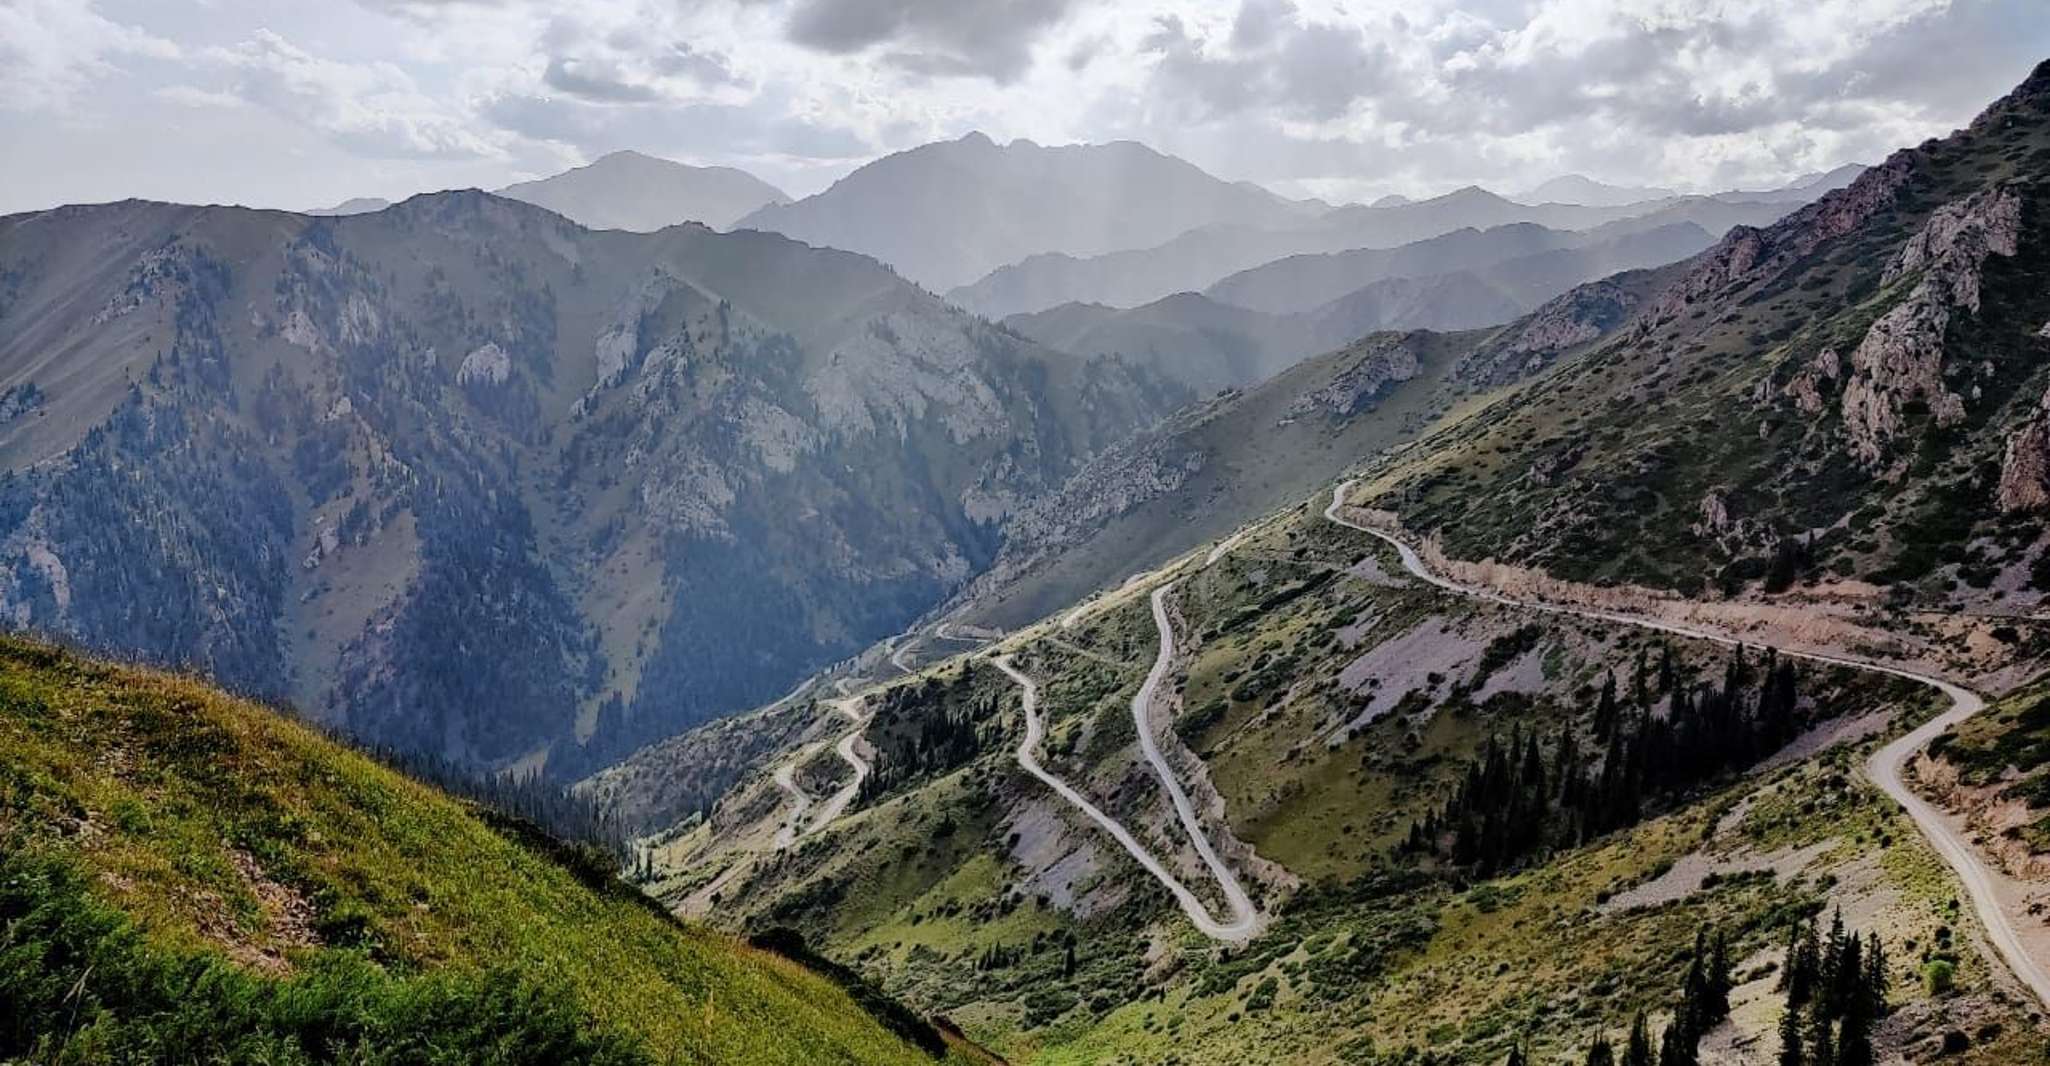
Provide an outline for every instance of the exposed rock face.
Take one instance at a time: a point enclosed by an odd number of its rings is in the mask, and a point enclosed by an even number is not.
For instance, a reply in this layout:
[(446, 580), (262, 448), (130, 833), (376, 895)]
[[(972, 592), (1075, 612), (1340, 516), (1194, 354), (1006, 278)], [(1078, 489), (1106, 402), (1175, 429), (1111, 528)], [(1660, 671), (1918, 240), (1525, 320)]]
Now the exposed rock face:
[(1578, 463), (1586, 454), (1587, 446), (1584, 442), (1572, 445), (1556, 453), (1543, 456), (1533, 461), (1529, 467), (1528, 476), (1533, 483), (1545, 486), (1553, 485), (1560, 476)]
[(1705, 533), (1720, 533), (1730, 528), (1731, 522), (1727, 501), (1721, 492), (1712, 491), (1704, 496), (1700, 504), (1701, 521), (1698, 528)]
[(1998, 505), (2003, 512), (2041, 510), (2050, 505), (2050, 393), (2046, 393), (2032, 417), (2007, 440), (1998, 492)]
[(1106, 519), (1125, 512), (1145, 502), (1177, 490), (1206, 466), (1206, 456), (1173, 435), (1146, 434), (1114, 444), (1089, 462), (1056, 493), (1026, 507), (1013, 524), (1013, 536), (1020, 541), (1055, 547), (1075, 542)]
[(1368, 408), (1391, 386), (1414, 378), (1421, 367), (1416, 352), (1403, 337), (1374, 337), (1365, 342), (1377, 348), (1323, 387), (1303, 394), (1291, 405), (1290, 414), (1298, 416), (1321, 409), (1339, 417), (1348, 417)]
[(495, 385), (504, 383), (511, 374), (511, 359), (494, 341), (474, 349), (463, 359), (456, 376), (458, 384), (468, 384), (475, 382)]
[(1918, 272), (1922, 278), (1900, 302), (1874, 322), (1850, 359), (1851, 376), (1843, 394), (1843, 420), (1854, 452), (1867, 464), (1877, 462), (1887, 441), (1901, 433), (1903, 406), (1912, 399), (1924, 401), (1939, 425), (1951, 425), (1964, 418), (1964, 399), (1945, 385), (1945, 334), (1956, 308), (1977, 312), (1984, 261), (1991, 255), (2014, 256), (2022, 203), (2013, 188), (1994, 187), (1938, 209), (1902, 248), (1884, 274), (1887, 284)]
[(1781, 391), (1793, 400), (1797, 409), (1806, 414), (1819, 414), (1826, 404), (1823, 393), (1825, 382), (1832, 388), (1841, 375), (1841, 359), (1833, 348), (1823, 348), (1808, 367), (1799, 372)]
[(2021, 221), (2021, 198), (2012, 188), (1999, 187), (1939, 208), (1897, 254), (1882, 277), (1886, 285), (1916, 271), (1930, 271), (1930, 280), (1950, 286), (1950, 303), (1977, 311), (1980, 307), (1979, 287), (1982, 273), (1979, 267), (1989, 254), (2015, 256)]

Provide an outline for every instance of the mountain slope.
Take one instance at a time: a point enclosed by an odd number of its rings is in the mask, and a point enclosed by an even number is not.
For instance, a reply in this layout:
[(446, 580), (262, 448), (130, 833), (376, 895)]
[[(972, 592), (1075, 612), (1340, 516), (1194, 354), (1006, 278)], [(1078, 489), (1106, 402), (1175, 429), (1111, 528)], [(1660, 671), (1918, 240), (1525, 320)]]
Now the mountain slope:
[(767, 205), (786, 203), (789, 198), (778, 189), (741, 170), (724, 167), (695, 167), (630, 151), (617, 151), (552, 177), (512, 184), (496, 191), (500, 195), (544, 207), (589, 228), (650, 232), (686, 222), (697, 222), (715, 229), (727, 229), (744, 216)]
[(860, 168), (825, 191), (792, 204), (767, 206), (736, 223), (741, 227), (777, 232), (808, 243), (869, 254), (937, 293), (971, 281), (1000, 266), (1042, 252), (1088, 255), (1155, 245), (1193, 228), (1218, 223), (1267, 224), (1315, 213), (1322, 206), (1285, 200), (1251, 184), (1222, 182), (1187, 163), (1132, 142), (1047, 147), (1020, 140), (1000, 147), (979, 133), (886, 156)]
[(1930, 606), (1971, 603), (2024, 607), (2039, 600), (2050, 572), (2040, 521), (2047, 483), (2041, 400), (2050, 382), (2050, 94), (2049, 65), (1955, 136), (1899, 152), (1842, 189), (1764, 229), (1737, 229), (1701, 258), (1612, 342), (1568, 370), (1551, 390), (1524, 395), (1431, 441), (1377, 478), (1375, 490), (1419, 530), (1441, 530), (1451, 554), (1537, 564), (1563, 575), (1736, 592), (1771, 577), (1771, 592), (1798, 578), (1857, 578), (1895, 586), (1889, 595)]
[(309, 210), (304, 213), (310, 216), (342, 216), (380, 211), (392, 206), (391, 201), (375, 197), (358, 197), (345, 200), (329, 208)]
[(962, 619), (1008, 627), (1027, 621), (1287, 505), (1371, 454), (1402, 447), (1433, 426), (1469, 416), (1505, 390), (1542, 378), (1624, 324), (1637, 306), (1683, 268), (1677, 264), (1658, 271), (1639, 271), (1583, 286), (1504, 326), (1449, 334), (1418, 330), (1371, 334), (1336, 350), (1303, 360), (1257, 385), (1192, 406), (1086, 464), (1052, 495), (1021, 513), (992, 567), (954, 599)]
[(536, 207), (477, 193), (444, 193), (346, 219), (133, 202), (0, 219), (0, 389), (10, 397), (0, 429), (0, 597), (12, 622), (207, 670), (231, 685), (290, 698), (306, 712), (378, 742), (488, 765), (587, 767), (703, 718), (760, 703), (807, 673), (900, 628), (988, 563), (1006, 515), (1057, 484), (1083, 459), (1184, 398), (1113, 363), (1062, 356), (953, 310), (869, 260), (768, 235), (679, 226), (651, 235), (586, 231)]
[(0, 643), (0, 901), (0, 987), (9, 1006), (0, 1022), (0, 1056), (27, 1061), (501, 1062), (722, 1063), (975, 1061), (908, 1015), (872, 1016), (850, 990), (773, 954), (673, 921), (611, 875), (608, 860), (567, 849), (526, 826), (418, 784), (279, 715), (178, 677), (110, 666), (10, 637)]

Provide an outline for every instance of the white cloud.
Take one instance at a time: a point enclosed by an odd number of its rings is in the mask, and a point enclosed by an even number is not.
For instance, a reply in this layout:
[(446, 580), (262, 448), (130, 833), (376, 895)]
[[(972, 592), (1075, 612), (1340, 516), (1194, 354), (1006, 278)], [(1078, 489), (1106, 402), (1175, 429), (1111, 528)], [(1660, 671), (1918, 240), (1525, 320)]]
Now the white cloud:
[(249, 39), (233, 47), (208, 49), (205, 58), (233, 72), (233, 92), (247, 101), (313, 127), (347, 147), (371, 157), (470, 157), (503, 155), (502, 147), (459, 110), (422, 92), (404, 70), (392, 62), (347, 63), (314, 56), (269, 29), (257, 29)]
[(289, 5), (243, 0), (0, 0), (0, 111), (59, 136), (118, 138), (123, 124), (148, 121), (121, 102), (141, 94), (208, 130), (250, 129), (249, 152), (281, 166), (259, 133), (287, 123), (318, 135), (332, 151), (303, 153), (328, 184), (339, 156), (386, 183), (494, 184), (630, 147), (692, 162), (742, 166), (802, 195), (876, 154), (974, 130), (1050, 143), (1138, 138), (1223, 175), (1336, 196), (1434, 192), (1471, 182), (1518, 188), (1567, 170), (1621, 183), (1697, 187), (1765, 184), (1853, 159), (1867, 160), (1958, 125), (2050, 51), (2042, 0), (1391, 0), (583, 0), (573, 7), (543, 0), (356, 0), (356, 4)]
[(171, 41), (102, 17), (91, 4), (61, 0), (0, 0), (0, 109), (24, 111), (53, 110), (64, 107), (93, 80), (115, 71), (115, 60), (125, 57), (175, 58), (181, 50)]

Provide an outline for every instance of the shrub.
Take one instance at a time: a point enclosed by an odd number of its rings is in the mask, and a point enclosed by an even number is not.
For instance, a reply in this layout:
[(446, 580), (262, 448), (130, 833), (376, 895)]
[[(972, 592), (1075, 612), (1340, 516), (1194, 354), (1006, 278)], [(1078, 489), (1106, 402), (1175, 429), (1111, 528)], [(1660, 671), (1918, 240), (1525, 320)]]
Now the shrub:
[(1950, 961), (1943, 959), (1932, 959), (1923, 965), (1922, 974), (1925, 987), (1928, 993), (1933, 996), (1946, 995), (1954, 989), (1955, 967)]

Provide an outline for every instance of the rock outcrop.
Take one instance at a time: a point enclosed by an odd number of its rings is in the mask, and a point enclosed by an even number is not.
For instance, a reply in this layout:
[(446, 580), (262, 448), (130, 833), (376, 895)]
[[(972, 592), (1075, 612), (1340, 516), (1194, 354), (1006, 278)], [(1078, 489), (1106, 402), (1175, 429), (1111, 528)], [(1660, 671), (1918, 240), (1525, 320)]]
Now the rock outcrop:
[(1842, 373), (1842, 360), (1833, 348), (1823, 348), (1809, 365), (1795, 375), (1782, 390), (1783, 394), (1792, 399), (1797, 409), (1806, 414), (1819, 414), (1825, 406), (1824, 388), (1834, 388)]
[(2005, 513), (2041, 510), (2050, 505), (2050, 392), (2046, 392), (2031, 418), (2007, 440), (1998, 491), (1998, 506)]
[(1300, 395), (1290, 407), (1290, 414), (1298, 417), (1321, 409), (1341, 418), (1351, 416), (1369, 408), (1390, 387), (1415, 377), (1421, 368), (1418, 356), (1406, 337), (1389, 337), (1376, 335), (1361, 343), (1370, 349), (1365, 356), (1323, 386)]
[(1849, 358), (1851, 372), (1842, 401), (1844, 427), (1854, 453), (1867, 464), (1877, 463), (1887, 442), (1903, 431), (1903, 407), (1912, 400), (1924, 402), (1939, 425), (1953, 425), (1965, 417), (1964, 399), (1945, 384), (1945, 335), (1956, 310), (1977, 311), (1984, 263), (1990, 255), (2014, 256), (2017, 246), (2022, 200), (2012, 188), (1999, 185), (1938, 209), (1897, 254), (1882, 278), (1888, 285), (1919, 273), (1920, 279), (1896, 305), (1874, 322)]

